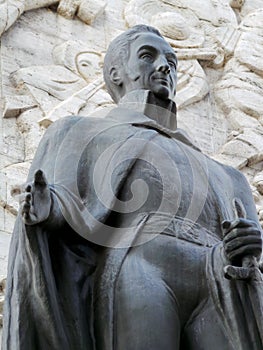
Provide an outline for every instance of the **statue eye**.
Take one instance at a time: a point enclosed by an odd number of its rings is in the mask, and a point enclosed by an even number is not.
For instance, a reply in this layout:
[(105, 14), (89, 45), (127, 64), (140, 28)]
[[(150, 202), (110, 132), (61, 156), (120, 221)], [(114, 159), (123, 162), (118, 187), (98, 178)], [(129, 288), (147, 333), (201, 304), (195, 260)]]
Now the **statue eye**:
[(152, 62), (153, 60), (153, 55), (151, 53), (147, 52), (148, 53), (142, 53), (140, 56), (140, 58), (148, 62)]
[(176, 62), (172, 61), (173, 60), (168, 60), (168, 62), (169, 66), (175, 69), (177, 68)]

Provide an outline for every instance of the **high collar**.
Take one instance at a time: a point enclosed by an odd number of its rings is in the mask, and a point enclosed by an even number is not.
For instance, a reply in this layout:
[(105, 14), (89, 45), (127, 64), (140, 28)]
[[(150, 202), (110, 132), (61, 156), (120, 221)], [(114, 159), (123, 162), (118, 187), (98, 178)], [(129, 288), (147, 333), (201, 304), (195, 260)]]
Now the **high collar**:
[(170, 100), (163, 100), (155, 96), (151, 91), (147, 90), (135, 90), (126, 94), (119, 102), (119, 107), (123, 107), (143, 114), (149, 118), (153, 120), (159, 125), (163, 127), (172, 131), (175, 131), (177, 127), (176, 112), (176, 105), (174, 101)]
[[(200, 151), (200, 149), (193, 144), (186, 133), (182, 130), (177, 128), (176, 113), (176, 105), (172, 100), (162, 101), (154, 96), (154, 94), (148, 90), (135, 90), (125, 95), (120, 101), (117, 108), (113, 108), (107, 115), (107, 118), (111, 118), (119, 123), (126, 123), (142, 127), (151, 128), (159, 132), (184, 143), (194, 149)], [(163, 103), (161, 108), (159, 103)]]

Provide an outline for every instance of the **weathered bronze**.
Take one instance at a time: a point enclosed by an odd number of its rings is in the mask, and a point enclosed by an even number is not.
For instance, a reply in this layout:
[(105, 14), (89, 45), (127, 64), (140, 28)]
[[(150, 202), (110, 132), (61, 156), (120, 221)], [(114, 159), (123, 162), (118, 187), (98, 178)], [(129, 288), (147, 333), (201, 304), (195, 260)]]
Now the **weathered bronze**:
[(249, 186), (242, 174), (233, 168), (218, 163), (203, 154), (176, 125), (176, 106), (172, 100), (175, 96), (177, 61), (174, 51), (155, 28), (141, 25), (128, 30), (113, 41), (105, 57), (104, 76), (107, 87), (118, 107), (111, 110), (105, 118), (71, 116), (60, 120), (49, 127), (39, 146), (31, 167), (11, 243), (4, 320), (3, 350), (229, 350), (263, 350), (263, 298), (262, 275), (258, 265), (262, 250), (261, 230)]

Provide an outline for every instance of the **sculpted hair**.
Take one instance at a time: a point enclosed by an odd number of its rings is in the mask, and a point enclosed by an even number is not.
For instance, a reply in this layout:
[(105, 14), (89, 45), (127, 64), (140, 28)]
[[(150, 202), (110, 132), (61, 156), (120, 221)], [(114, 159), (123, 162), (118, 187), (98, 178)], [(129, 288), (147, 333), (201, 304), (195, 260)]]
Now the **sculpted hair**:
[(129, 51), (130, 43), (137, 39), (141, 33), (152, 33), (163, 38), (159, 31), (153, 27), (145, 25), (136, 25), (123, 33), (117, 37), (111, 42), (105, 55), (103, 71), (104, 79), (107, 89), (114, 101), (117, 103), (121, 97), (121, 92), (122, 88), (113, 83), (110, 78), (110, 72), (112, 67), (117, 66), (124, 65), (127, 60), (129, 55)]

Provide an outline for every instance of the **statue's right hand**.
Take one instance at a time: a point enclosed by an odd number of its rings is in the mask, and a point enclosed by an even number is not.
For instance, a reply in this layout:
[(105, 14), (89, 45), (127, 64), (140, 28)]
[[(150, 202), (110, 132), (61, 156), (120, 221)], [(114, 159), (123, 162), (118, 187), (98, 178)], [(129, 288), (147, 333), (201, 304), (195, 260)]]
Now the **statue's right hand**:
[(46, 220), (50, 214), (51, 204), (51, 195), (48, 183), (45, 175), (42, 170), (36, 170), (34, 177), (34, 181), (26, 186), (25, 192), (20, 196), (20, 202), (22, 213), (23, 220), (26, 225), (32, 225), (40, 223)]

